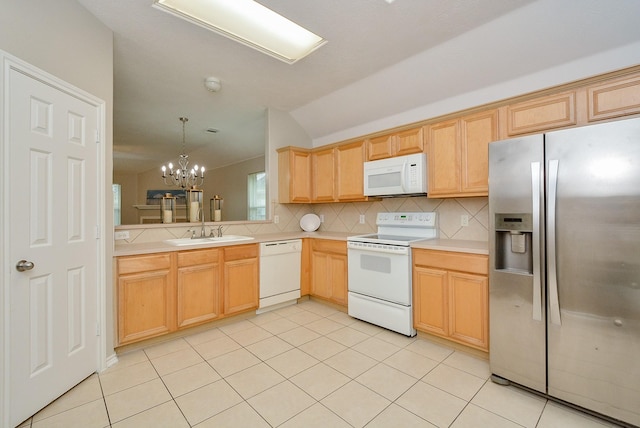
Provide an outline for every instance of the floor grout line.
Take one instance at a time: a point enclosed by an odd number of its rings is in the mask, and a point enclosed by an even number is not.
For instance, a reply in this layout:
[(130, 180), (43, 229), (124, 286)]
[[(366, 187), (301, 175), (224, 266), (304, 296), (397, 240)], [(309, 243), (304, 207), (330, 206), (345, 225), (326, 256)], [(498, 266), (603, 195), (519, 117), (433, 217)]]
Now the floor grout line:
[[(482, 410), (511, 423), (518, 424), (506, 416), (472, 402), (485, 388), (490, 381), (489, 376), (484, 377), (478, 376), (483, 366), (462, 356), (463, 355), (476, 359), (477, 357), (418, 337), (405, 341), (401, 337), (390, 336), (388, 331), (364, 322), (355, 320), (347, 325), (332, 318), (342, 318), (341, 312), (321, 303), (308, 301), (292, 306), (265, 313), (206, 331), (200, 331), (193, 336), (217, 330), (218, 333), (212, 333), (212, 339), (190, 343), (188, 335), (133, 351), (144, 354), (144, 360), (122, 367), (127, 368), (147, 362), (153, 367), (156, 377), (114, 392), (111, 396), (146, 383), (159, 379), (165, 391), (169, 394), (170, 400), (156, 404), (146, 409), (138, 411), (115, 423), (118, 424), (140, 414), (172, 402), (187, 425), (193, 427), (184, 408), (179, 405), (179, 398), (221, 381), (240, 398), (239, 402), (199, 421), (195, 425), (201, 424), (243, 404), (247, 406), (267, 425), (272, 426), (266, 416), (250, 403), (255, 402), (254, 398), (286, 383), (290, 384), (287, 388), (294, 387), (290, 391), (300, 390), (306, 396), (311, 398), (310, 404), (295, 408), (291, 414), (283, 414), (287, 418), (277, 425), (285, 424), (299, 417), (316, 405), (322, 406), (323, 411), (351, 426), (353, 422), (346, 419), (346, 415), (327, 406), (323, 401), (330, 397), (349, 385), (353, 387), (363, 388), (385, 401), (380, 401), (372, 412), (361, 417), (368, 419), (363, 425), (368, 425), (389, 411), (401, 411), (419, 420), (436, 425), (436, 421), (431, 421), (424, 417), (430, 413), (419, 414), (399, 402), (411, 391), (422, 384), (429, 387), (429, 391), (439, 390), (443, 397), (452, 397), (450, 402), (464, 401), (464, 406), (457, 413), (449, 425), (456, 423), (472, 404)], [(274, 383), (264, 382), (268, 387), (245, 397), (242, 393), (242, 378), (232, 384), (231, 377), (262, 364), (283, 378)], [(345, 379), (345, 384), (337, 380), (335, 388), (331, 383), (326, 384), (328, 392), (321, 389), (323, 395), (318, 398), (305, 390), (303, 377), (301, 387), (293, 379), (314, 368), (316, 373), (309, 374), (309, 379), (318, 374), (319, 367), (331, 369)], [(168, 377), (185, 370), (191, 369), (204, 363), (217, 378), (211, 381), (206, 377), (207, 383), (190, 389), (190, 383), (182, 384), (186, 390), (175, 397), (172, 388), (177, 392), (181, 391), (180, 383), (176, 384), (173, 377), (171, 389), (168, 383)], [(384, 375), (389, 377), (392, 369), (402, 374), (403, 380), (396, 382), (397, 390), (388, 392), (376, 388), (376, 380), (369, 384), (363, 375), (370, 372), (370, 380), (384, 372), (379, 370), (390, 370)], [(469, 387), (476, 389), (468, 400), (462, 396), (468, 396), (464, 389), (443, 388), (442, 377), (450, 372), (454, 370), (461, 381), (475, 379), (484, 381), (478, 386), (475, 382), (467, 383), (466, 391), (470, 393)], [(429, 361), (430, 368), (423, 373), (420, 369), (404, 371), (396, 367), (399, 361), (407, 361), (400, 358), (394, 361), (391, 357), (399, 357), (402, 351), (411, 353), (405, 355), (411, 361)], [(302, 363), (303, 369), (296, 371), (281, 367), (282, 363), (286, 364), (286, 353), (298, 351), (311, 359), (308, 366)], [(205, 358), (206, 348), (200, 346), (220, 339), (228, 339), (234, 344), (223, 352), (208, 359)], [(200, 360), (183, 367), (178, 362), (175, 370), (171, 369), (171, 355), (183, 351), (187, 356), (193, 351)], [(221, 364), (213, 364), (213, 360), (242, 350), (251, 359), (234, 367), (234, 363), (221, 360)], [(103, 385), (102, 375), (97, 374), (103, 404), (106, 410), (109, 427), (114, 425)], [(283, 319), (294, 323), (281, 332), (277, 326), (277, 335), (263, 327), (270, 323), (281, 322)], [(282, 341), (282, 348), (276, 348), (273, 355), (258, 346), (261, 342), (278, 339), (275, 343)], [(325, 339), (331, 342), (319, 342), (326, 346), (336, 346), (326, 353), (305, 345), (321, 339)], [(361, 356), (367, 365), (374, 364), (362, 371), (352, 366), (354, 356)], [(343, 360), (344, 368), (340, 370), (333, 366), (341, 364), (339, 359), (331, 360), (346, 352), (354, 352)], [(153, 360), (168, 357), (161, 367), (163, 371), (170, 370), (162, 375)], [(536, 425), (540, 424), (548, 403), (548, 399), (537, 416)], [(265, 334), (254, 328), (258, 328), (269, 335), (253, 341), (254, 337), (259, 337)], [(342, 336), (342, 341), (338, 340), (340, 331), (352, 337)], [(23, 427), (33, 427), (34, 421), (32, 416), (29, 424)], [(374, 351), (375, 358), (367, 353), (367, 349)], [(334, 324), (322, 322), (327, 320), (340, 326), (334, 329)], [(228, 367), (231, 372), (223, 376), (222, 373), (228, 371), (223, 367)], [(294, 335), (293, 331), (301, 328), (305, 328)], [(376, 338), (379, 342), (364, 343)], [(170, 351), (156, 356), (154, 352), (161, 352)], [(248, 336), (244, 335), (249, 329), (253, 330)], [(291, 316), (300, 322), (291, 321)], [(412, 403), (410, 398), (406, 398), (407, 403)], [(157, 348), (164, 345), (166, 349)], [(149, 351), (153, 348), (157, 349), (153, 352)], [(106, 374), (118, 372), (112, 371)], [(427, 379), (430, 374), (434, 375)], [(440, 369), (440, 373), (435, 372)]]

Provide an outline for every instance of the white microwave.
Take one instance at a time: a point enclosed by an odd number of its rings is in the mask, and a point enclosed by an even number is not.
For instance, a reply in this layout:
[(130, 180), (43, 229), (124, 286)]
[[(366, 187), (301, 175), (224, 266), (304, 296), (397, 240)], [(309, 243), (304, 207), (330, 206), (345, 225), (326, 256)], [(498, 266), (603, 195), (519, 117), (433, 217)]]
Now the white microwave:
[(427, 169), (426, 156), (423, 152), (418, 154), (414, 154), (371, 161), (364, 163), (364, 196), (391, 196), (414, 195), (423, 195), (427, 193)]

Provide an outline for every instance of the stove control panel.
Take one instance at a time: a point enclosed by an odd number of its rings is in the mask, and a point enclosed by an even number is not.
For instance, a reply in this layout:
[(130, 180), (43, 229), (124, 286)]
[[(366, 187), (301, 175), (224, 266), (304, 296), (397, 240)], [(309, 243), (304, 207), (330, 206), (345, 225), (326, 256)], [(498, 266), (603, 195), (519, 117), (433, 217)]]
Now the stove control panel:
[(436, 227), (436, 212), (396, 212), (394, 213), (378, 213), (376, 223), (378, 226), (417, 227)]

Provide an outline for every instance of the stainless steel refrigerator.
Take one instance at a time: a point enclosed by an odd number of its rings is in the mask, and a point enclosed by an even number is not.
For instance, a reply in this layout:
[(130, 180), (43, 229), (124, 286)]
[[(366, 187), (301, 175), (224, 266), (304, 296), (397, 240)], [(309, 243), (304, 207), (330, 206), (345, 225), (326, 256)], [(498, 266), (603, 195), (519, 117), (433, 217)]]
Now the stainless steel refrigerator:
[(494, 381), (507, 380), (621, 421), (640, 426), (640, 119), (632, 119), (528, 136), (491, 143), (489, 148), (490, 272), (490, 365)]

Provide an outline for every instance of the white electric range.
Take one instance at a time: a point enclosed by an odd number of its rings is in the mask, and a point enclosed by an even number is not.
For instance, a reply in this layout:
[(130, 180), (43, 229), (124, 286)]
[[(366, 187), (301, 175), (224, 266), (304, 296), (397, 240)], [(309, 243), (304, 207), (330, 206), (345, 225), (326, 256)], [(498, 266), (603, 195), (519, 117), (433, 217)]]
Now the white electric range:
[(348, 254), (348, 312), (350, 316), (366, 321), (409, 336), (413, 336), (417, 333), (413, 326), (412, 295), (412, 275), (411, 242), (437, 238), (436, 212), (404, 212), (402, 213), (378, 213), (376, 223), (378, 227), (377, 233), (350, 237), (347, 240)]

